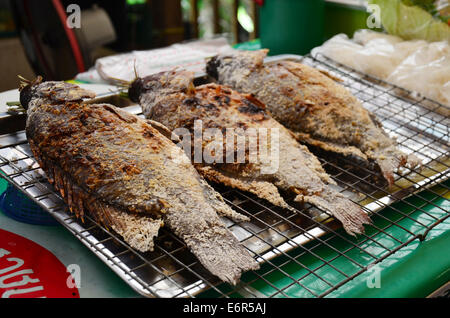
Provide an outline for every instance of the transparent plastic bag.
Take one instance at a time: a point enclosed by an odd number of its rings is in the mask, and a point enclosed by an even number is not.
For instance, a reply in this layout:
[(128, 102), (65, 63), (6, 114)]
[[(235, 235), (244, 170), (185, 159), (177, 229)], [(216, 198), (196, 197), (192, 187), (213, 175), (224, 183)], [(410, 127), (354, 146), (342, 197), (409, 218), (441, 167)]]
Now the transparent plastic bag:
[[(421, 40), (404, 41), (399, 37), (369, 30), (359, 30), (354, 35), (353, 39), (349, 39), (346, 35), (342, 34), (337, 35), (312, 51), (313, 56), (322, 54), (338, 62), (365, 73), (422, 95), (450, 107), (450, 47), (448, 42), (444, 41), (431, 43)], [(449, 109), (441, 107), (446, 116), (450, 115)]]
[[(450, 48), (448, 44), (444, 42), (435, 42), (419, 48), (413, 52), (398, 65), (386, 80), (408, 89), (412, 91), (421, 92), (429, 98), (450, 106)], [(448, 111), (446, 115), (450, 115)]]

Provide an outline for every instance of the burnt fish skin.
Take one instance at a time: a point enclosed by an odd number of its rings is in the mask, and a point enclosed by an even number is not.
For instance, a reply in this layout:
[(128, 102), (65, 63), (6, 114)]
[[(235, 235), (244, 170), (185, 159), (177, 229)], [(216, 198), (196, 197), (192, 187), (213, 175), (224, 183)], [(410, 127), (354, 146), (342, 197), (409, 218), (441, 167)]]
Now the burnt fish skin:
[[(184, 135), (183, 128), (190, 133), (186, 135), (192, 142), (192, 147), (187, 149), (187, 153), (191, 152), (191, 157), (197, 170), (208, 180), (250, 192), (278, 206), (292, 209), (283, 199), (279, 190), (297, 194), (295, 200), (312, 204), (328, 212), (341, 222), (348, 233), (354, 235), (364, 232), (364, 224), (370, 224), (369, 216), (356, 204), (346, 198), (332, 187), (334, 181), (326, 174), (317, 158), (309, 152), (306, 146), (299, 144), (290, 131), (275, 120), (266, 112), (262, 103), (249, 94), (241, 94), (227, 87), (216, 84), (210, 84), (193, 87), (194, 73), (186, 71), (161, 72), (160, 73), (137, 79), (133, 82), (129, 90), (129, 95), (135, 102), (139, 102), (146, 117), (159, 122), (175, 133)], [(258, 147), (251, 149), (250, 142), (238, 143), (237, 139), (251, 132), (258, 132)], [(205, 157), (198, 161), (195, 157), (195, 148), (199, 143), (204, 154), (213, 153), (218, 154), (214, 161)], [(195, 140), (199, 120), (204, 138)], [(243, 160), (238, 162), (238, 153), (244, 153)], [(252, 152), (259, 160), (250, 160)], [(264, 134), (267, 142), (262, 142)]]
[(226, 227), (218, 215), (225, 215), (239, 221), (248, 220), (248, 218), (233, 211), (196, 171), (183, 151), (156, 129), (150, 122), (108, 104), (91, 104), (83, 102), (83, 98), (93, 98), (94, 94), (75, 85), (62, 82), (42, 82), (38, 80), (23, 86), (21, 90), (21, 103), (27, 110), (26, 134), (32, 151), (51, 183), (59, 191), (72, 212), (80, 217), (89, 212), (95, 219), (122, 236), (129, 245), (142, 252), (154, 250), (153, 240), (163, 224), (181, 238), (205, 268), (225, 282), (236, 284), (239, 280), (242, 272), (259, 268), (258, 264), (232, 233)]
[(395, 141), (388, 136), (374, 115), (364, 108), (359, 100), (327, 73), (297, 62), (285, 61), (264, 64), (264, 59), (267, 54), (267, 50), (251, 51), (237, 51), (230, 54), (216, 56), (208, 61), (206, 69), (208, 74), (222, 84), (228, 85), (241, 92), (252, 93), (266, 105), (272, 116), (294, 133), (299, 141), (326, 151), (339, 154), (360, 160), (370, 166), (374, 162), (390, 185), (394, 184), (394, 172), (398, 172), (398, 168), (403, 167), (414, 168), (420, 164), (419, 159), (412, 155), (407, 155), (398, 149)]

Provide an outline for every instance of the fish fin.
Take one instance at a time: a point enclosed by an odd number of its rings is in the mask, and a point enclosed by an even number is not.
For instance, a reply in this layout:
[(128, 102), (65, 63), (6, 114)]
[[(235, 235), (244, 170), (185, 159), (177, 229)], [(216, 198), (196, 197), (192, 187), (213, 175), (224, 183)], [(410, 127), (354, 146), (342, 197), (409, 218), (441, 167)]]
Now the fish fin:
[(119, 108), (109, 104), (104, 104), (100, 106), (102, 107), (106, 110), (118, 117), (121, 120), (128, 123), (133, 123), (137, 122), (137, 118), (131, 114)]
[(87, 98), (93, 98), (97, 95), (95, 93), (89, 90), (82, 88), (77, 85), (65, 82), (45, 82), (40, 85), (40, 94), (44, 97), (48, 98), (54, 101), (62, 101), (66, 102), (77, 101)]
[[(235, 240), (229, 240), (230, 232), (224, 227), (217, 224), (211, 224), (208, 228), (202, 229), (197, 237), (193, 238), (185, 238), (186, 243), (197, 257), (206, 269), (223, 281), (233, 285), (238, 283), (242, 273), (251, 270), (255, 270), (259, 269), (259, 264), (242, 244), (236, 244)], [(216, 244), (211, 244), (212, 241)], [(209, 222), (213, 222), (211, 219)]]
[(250, 221), (250, 218), (233, 210), (230, 206), (225, 203), (221, 195), (210, 186), (205, 180), (201, 179), (201, 183), (203, 187), (206, 196), (210, 202), (212, 207), (214, 208), (219, 216), (223, 216), (231, 219), (236, 222)]
[(129, 214), (118, 210), (114, 208), (109, 208), (108, 214), (113, 222), (111, 222), (111, 228), (117, 233), (122, 236), (127, 243), (132, 247), (142, 252), (153, 251), (154, 249), (154, 238), (158, 236), (158, 231), (164, 224), (162, 219), (155, 219), (145, 216), (134, 214)]
[(311, 204), (331, 214), (335, 218), (341, 222), (346, 232), (353, 236), (364, 233), (364, 224), (372, 224), (370, 217), (355, 203), (348, 199), (340, 193), (329, 188), (327, 188), (319, 195), (298, 195), (295, 199), (295, 201), (303, 201)]
[[(260, 49), (262, 50), (250, 51), (240, 51), (236, 53), (244, 60), (242, 64), (244, 65), (245, 64), (248, 69), (257, 68), (263, 66), (265, 57), (266, 57), (269, 51), (268, 49)], [(225, 54), (224, 59), (228, 58)]]
[(344, 156), (354, 157), (358, 157), (366, 161), (368, 160), (367, 156), (359, 149), (353, 146), (344, 145), (340, 145), (332, 142), (318, 140), (313, 137), (307, 133), (296, 132), (292, 132), (293, 135), (299, 142), (308, 144), (309, 145), (317, 147), (323, 150), (338, 153)]
[(282, 208), (293, 209), (285, 201), (281, 196), (276, 186), (270, 182), (265, 181), (249, 180), (242, 178), (237, 177), (227, 176), (221, 172), (214, 168), (210, 166), (206, 166), (202, 167), (197, 167), (197, 170), (207, 179), (211, 181), (252, 193), (260, 198), (264, 199), (277, 206), (284, 207)]
[(389, 147), (384, 150), (373, 155), (374, 159), (378, 165), (384, 177), (388, 182), (389, 186), (392, 186), (395, 182), (394, 173), (398, 171), (400, 167), (406, 167), (410, 169), (419, 168), (422, 162), (416, 156), (412, 154), (408, 155), (401, 152), (395, 147)]
[(22, 91), (26, 86), (31, 85), (36, 85), (40, 84), (43, 80), (42, 76), (38, 75), (34, 80), (29, 80), (20, 75), (18, 75), (18, 77), (20, 81), (19, 87), (19, 91)]
[(175, 134), (172, 134), (172, 131), (167, 127), (163, 124), (159, 122), (150, 119), (146, 119), (146, 122), (154, 128), (156, 129), (163, 135), (167, 138), (175, 142), (179, 142), (181, 141), (179, 137)]
[(250, 63), (254, 65), (255, 67), (259, 67), (263, 65), (264, 64), (264, 60), (267, 55), (269, 51), (269, 49), (262, 49), (260, 50), (254, 51), (254, 54), (250, 55), (252, 56), (252, 60), (251, 58)]
[(99, 223), (107, 228), (111, 228), (118, 234), (132, 247), (142, 252), (152, 251), (154, 247), (154, 239), (158, 234), (158, 230), (163, 224), (162, 220), (158, 218), (152, 218), (145, 215), (128, 213), (105, 203), (91, 195), (81, 188), (74, 184), (68, 176), (56, 165), (52, 165), (54, 179), (53, 186), (60, 192), (70, 211), (76, 215), (76, 217), (83, 219), (86, 210)]

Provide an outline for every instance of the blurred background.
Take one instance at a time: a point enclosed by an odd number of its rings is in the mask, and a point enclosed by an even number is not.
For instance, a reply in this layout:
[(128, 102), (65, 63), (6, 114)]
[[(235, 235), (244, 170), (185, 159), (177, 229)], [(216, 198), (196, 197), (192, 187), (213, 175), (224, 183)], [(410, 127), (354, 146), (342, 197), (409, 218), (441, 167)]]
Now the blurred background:
[[(332, 36), (339, 33), (353, 34), (356, 29), (365, 27), (368, 14), (364, 5), (365, 1), (355, 0), (314, 1), (296, 0), (163, 0), (0, 0), (0, 46), (1, 52), (0, 67), (4, 75), (0, 85), (0, 91), (17, 88), (17, 73), (27, 78), (32, 78), (37, 74), (44, 75), (46, 79), (62, 80), (69, 79), (93, 66), (97, 58), (134, 50), (144, 50), (168, 46), (174, 43), (217, 37), (219, 35), (225, 37), (231, 45), (241, 44), (250, 48), (253, 43), (260, 47), (260, 41), (265, 41), (266, 47), (273, 45), (273, 54), (286, 51), (299, 54), (307, 53), (313, 47), (319, 45)], [(65, 28), (61, 21), (70, 20), (77, 23), (76, 18), (69, 9), (71, 4), (77, 4), (81, 10), (81, 28)], [(299, 40), (288, 43), (278, 43), (280, 39), (289, 37)]]
[(387, 31), (407, 39), (419, 38), (430, 40), (430, 35), (438, 35), (439, 40), (449, 38), (449, 14), (450, 8), (448, 0), (252, 0), (16, 0), (0, 0), (0, 48), (1, 52), (0, 67), (4, 76), (0, 82), (0, 91), (17, 88), (17, 74), (32, 79), (37, 73), (48, 80), (67, 80), (92, 68), (98, 58), (139, 50), (148, 50), (170, 46), (175, 43), (191, 42), (199, 39), (224, 38), (235, 48), (249, 49), (270, 48), (269, 55), (288, 53), (304, 55), (339, 33), (351, 38), (356, 30), (368, 28), (368, 21), (374, 17), (369, 5), (376, 4), (381, 6), (384, 30), (381, 26), (369, 26), (374, 31)]

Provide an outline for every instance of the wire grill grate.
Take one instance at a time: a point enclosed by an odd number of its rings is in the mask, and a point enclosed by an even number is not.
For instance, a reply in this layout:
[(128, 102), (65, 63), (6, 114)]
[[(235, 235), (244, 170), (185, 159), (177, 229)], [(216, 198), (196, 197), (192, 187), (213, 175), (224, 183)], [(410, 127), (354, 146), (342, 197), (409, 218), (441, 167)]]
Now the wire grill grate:
[[(408, 153), (413, 153), (423, 160), (424, 168), (420, 171), (406, 170), (402, 176), (397, 176), (395, 188), (388, 191), (381, 177), (370, 169), (343, 158), (335, 158), (323, 153), (317, 153), (324, 167), (338, 183), (341, 191), (372, 215), (373, 225), (367, 227), (366, 233), (356, 238), (348, 236), (328, 214), (312, 206), (302, 206), (287, 197), (287, 201), (297, 209), (297, 213), (274, 206), (250, 194), (218, 185), (214, 185), (228, 204), (238, 212), (250, 217), (252, 221), (238, 224), (224, 218), (225, 223), (263, 266), (260, 270), (244, 274), (241, 283), (234, 287), (222, 284), (204, 268), (188, 250), (184, 243), (164, 227), (155, 243), (155, 252), (140, 253), (132, 249), (114, 233), (101, 226), (87, 215), (83, 223), (69, 213), (61, 197), (47, 181), (44, 172), (34, 160), (23, 131), (0, 136), (0, 169), (6, 179), (50, 213), (140, 294), (150, 297), (195, 297), (205, 295), (216, 297), (324, 297), (415, 240), (423, 240), (430, 230), (450, 216), (448, 205), (441, 204), (450, 197), (448, 180), (450, 164), (449, 150), (450, 138), (450, 120), (437, 112), (444, 106), (382, 81), (366, 76), (321, 56), (314, 57), (280, 56), (267, 60), (294, 59), (326, 71), (343, 80), (343, 84), (377, 116), (390, 136), (397, 138), (399, 148)], [(139, 107), (129, 106), (129, 111), (139, 114)]]

